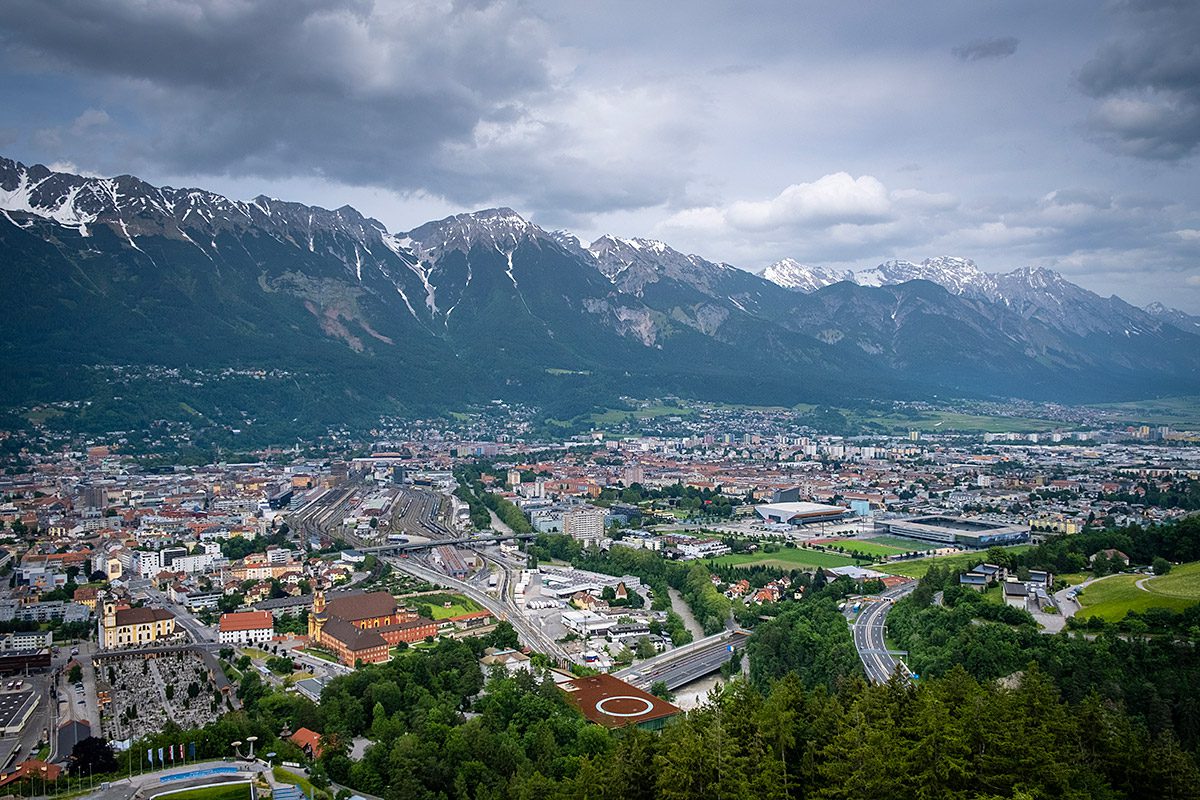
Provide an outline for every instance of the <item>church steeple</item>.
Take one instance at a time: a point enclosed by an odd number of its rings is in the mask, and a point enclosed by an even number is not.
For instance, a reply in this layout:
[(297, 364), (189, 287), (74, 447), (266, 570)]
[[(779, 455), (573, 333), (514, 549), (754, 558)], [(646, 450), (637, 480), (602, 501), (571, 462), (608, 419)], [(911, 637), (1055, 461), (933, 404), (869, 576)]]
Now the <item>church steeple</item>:
[(325, 592), (319, 589), (314, 592), (312, 607), (309, 617), (308, 624), (308, 632), (309, 638), (312, 643), (320, 643), (320, 637), (326, 615)]

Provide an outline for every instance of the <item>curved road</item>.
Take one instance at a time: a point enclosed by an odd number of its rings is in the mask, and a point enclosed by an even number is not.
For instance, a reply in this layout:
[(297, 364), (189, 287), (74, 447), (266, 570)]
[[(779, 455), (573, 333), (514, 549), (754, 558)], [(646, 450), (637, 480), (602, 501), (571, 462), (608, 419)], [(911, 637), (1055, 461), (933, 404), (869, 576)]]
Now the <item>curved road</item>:
[(853, 637), (855, 646), (862, 661), (869, 681), (873, 683), (887, 683), (898, 667), (906, 677), (911, 674), (903, 663), (888, 653), (885, 636), (886, 626), (886, 617), (894, 602), (910, 593), (916, 588), (917, 582), (913, 581), (877, 595), (878, 599), (866, 606), (853, 625)]
[(499, 600), (465, 581), (452, 578), (413, 559), (385, 558), (398, 571), (414, 575), (436, 585), (444, 586), (461, 592), (491, 612), (498, 618), (510, 622), (523, 642), (533, 649), (561, 662), (571, 660), (565, 651), (539, 628), (528, 620), (516, 606), (509, 594), (509, 570), (503, 570), (504, 581), (501, 587), (503, 600)]

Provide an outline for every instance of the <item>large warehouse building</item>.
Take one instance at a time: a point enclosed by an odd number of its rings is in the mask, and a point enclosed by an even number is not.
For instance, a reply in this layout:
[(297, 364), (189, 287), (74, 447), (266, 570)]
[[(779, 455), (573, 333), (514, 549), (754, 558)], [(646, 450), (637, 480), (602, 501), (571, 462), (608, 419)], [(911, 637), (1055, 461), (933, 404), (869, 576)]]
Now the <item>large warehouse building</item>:
[(845, 507), (806, 502), (782, 502), (757, 506), (756, 511), (763, 520), (769, 523), (798, 525), (841, 520), (851, 512)]
[(1005, 545), (1023, 542), (1029, 540), (1029, 531), (1027, 526), (945, 516), (935, 515), (890, 521), (888, 525), (890, 535), (973, 548), (983, 548), (995, 545)]

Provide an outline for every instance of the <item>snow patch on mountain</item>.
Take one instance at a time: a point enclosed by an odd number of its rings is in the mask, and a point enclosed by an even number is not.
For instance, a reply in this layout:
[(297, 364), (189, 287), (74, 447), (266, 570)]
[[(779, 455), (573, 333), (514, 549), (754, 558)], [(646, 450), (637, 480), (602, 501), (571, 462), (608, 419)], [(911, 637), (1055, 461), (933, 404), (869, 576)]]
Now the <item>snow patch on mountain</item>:
[(711, 292), (715, 291), (718, 284), (736, 268), (729, 265), (712, 262), (695, 255), (686, 255), (657, 240), (641, 238), (621, 238), (605, 234), (590, 244), (587, 250), (595, 260), (597, 267), (621, 291), (640, 296), (647, 286), (662, 280), (672, 280)]
[(495, 249), (503, 253), (513, 252), (522, 242), (544, 239), (553, 240), (550, 235), (509, 208), (504, 207), (460, 214), (425, 224), (403, 235), (417, 258), (426, 263), (434, 264), (450, 252), (469, 253), (473, 248)]
[(994, 277), (978, 269), (975, 263), (969, 259), (949, 256), (941, 256), (916, 263), (904, 260), (889, 260), (870, 269), (855, 272), (853, 280), (863, 286), (889, 286), (913, 280), (926, 280), (942, 286), (952, 293), (995, 300), (996, 282)]
[(785, 258), (768, 266), (760, 273), (763, 278), (786, 289), (808, 293), (835, 283), (854, 279), (853, 272), (835, 270), (803, 264), (791, 258)]

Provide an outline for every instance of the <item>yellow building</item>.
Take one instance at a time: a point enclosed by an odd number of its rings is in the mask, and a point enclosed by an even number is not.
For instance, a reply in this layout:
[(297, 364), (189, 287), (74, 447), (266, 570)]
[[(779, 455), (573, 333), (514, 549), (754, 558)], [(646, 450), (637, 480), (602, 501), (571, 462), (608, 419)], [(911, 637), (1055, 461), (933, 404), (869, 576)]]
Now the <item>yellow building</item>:
[(140, 608), (118, 607), (112, 600), (106, 600), (103, 605), (103, 613), (100, 620), (100, 646), (105, 649), (113, 649), (122, 647), (152, 644), (175, 634), (175, 615), (168, 610), (156, 608)]
[(1045, 532), (1072, 535), (1081, 532), (1083, 523), (1078, 519), (1054, 515), (1048, 515), (1031, 518), (1029, 522), (1031, 530), (1035, 532)]

